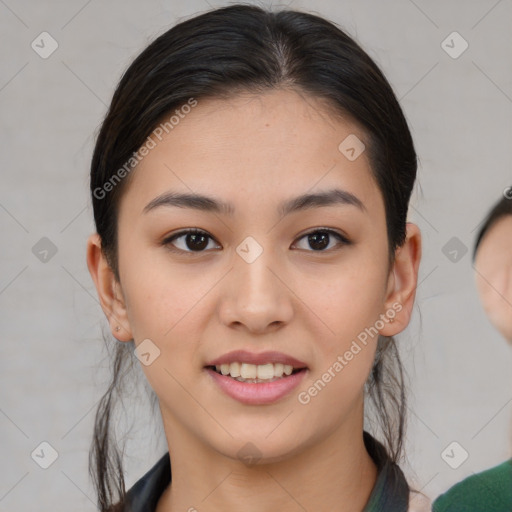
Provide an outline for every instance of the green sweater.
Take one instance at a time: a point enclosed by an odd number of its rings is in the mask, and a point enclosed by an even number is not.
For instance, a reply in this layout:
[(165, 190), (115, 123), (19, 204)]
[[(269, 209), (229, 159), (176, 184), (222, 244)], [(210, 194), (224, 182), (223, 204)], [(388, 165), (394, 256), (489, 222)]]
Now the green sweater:
[(512, 459), (511, 459), (495, 467), (469, 477), (458, 483), (436, 499), (433, 505), (432, 512), (512, 512)]

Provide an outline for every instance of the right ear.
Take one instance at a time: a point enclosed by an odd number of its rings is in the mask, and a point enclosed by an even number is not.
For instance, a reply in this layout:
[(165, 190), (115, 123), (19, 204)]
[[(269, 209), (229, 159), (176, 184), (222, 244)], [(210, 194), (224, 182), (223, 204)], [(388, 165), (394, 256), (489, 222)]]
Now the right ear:
[[(101, 306), (109, 322), (111, 331), (113, 336), (120, 341), (131, 341), (133, 338), (127, 314), (125, 302), (120, 283), (115, 277), (114, 273), (109, 265), (101, 248), (101, 240), (99, 234), (95, 233), (88, 237), (86, 256), (88, 268), (96, 288)], [(115, 329), (119, 326), (119, 330)]]

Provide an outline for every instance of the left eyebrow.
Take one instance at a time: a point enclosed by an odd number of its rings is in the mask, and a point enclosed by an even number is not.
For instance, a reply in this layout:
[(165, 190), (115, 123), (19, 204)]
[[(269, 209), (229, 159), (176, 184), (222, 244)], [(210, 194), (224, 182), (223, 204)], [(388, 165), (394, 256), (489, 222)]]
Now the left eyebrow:
[[(286, 200), (278, 205), (278, 212), (281, 216), (285, 216), (291, 213), (312, 208), (324, 207), (338, 205), (351, 205), (356, 207), (366, 213), (366, 208), (360, 199), (353, 194), (345, 190), (339, 189), (332, 189), (330, 190), (313, 193), (305, 194)], [(148, 203), (143, 210), (143, 214), (160, 207), (172, 207), (189, 208), (209, 212), (213, 212), (230, 216), (234, 216), (235, 210), (233, 205), (212, 197), (196, 193), (180, 193), (169, 191), (158, 196)]]

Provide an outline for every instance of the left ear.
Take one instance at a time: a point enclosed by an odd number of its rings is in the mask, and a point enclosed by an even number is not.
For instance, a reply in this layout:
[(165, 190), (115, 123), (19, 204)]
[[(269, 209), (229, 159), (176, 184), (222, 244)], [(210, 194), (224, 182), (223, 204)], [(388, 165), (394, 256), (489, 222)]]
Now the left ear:
[(386, 320), (383, 328), (378, 331), (382, 336), (392, 336), (397, 334), (405, 329), (409, 323), (411, 316), (416, 293), (419, 266), (421, 258), (421, 233), (417, 225), (409, 222), (406, 225), (406, 239), (403, 245), (396, 249), (394, 262), (388, 278), (388, 284), (385, 301), (386, 310), (384, 313)]

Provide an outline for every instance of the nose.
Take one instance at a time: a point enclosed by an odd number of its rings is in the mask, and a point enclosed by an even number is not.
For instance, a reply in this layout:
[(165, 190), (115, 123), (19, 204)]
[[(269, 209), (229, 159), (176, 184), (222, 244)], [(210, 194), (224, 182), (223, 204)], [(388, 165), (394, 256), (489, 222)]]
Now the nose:
[(238, 254), (234, 255), (233, 267), (224, 280), (219, 309), (219, 314), (222, 322), (229, 327), (256, 333), (270, 332), (280, 328), (289, 323), (293, 315), (293, 293), (289, 287), (284, 269), (279, 264), (271, 251), (266, 249), (253, 261)]

